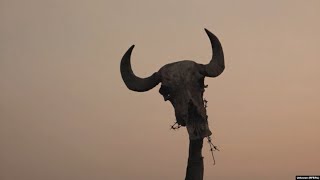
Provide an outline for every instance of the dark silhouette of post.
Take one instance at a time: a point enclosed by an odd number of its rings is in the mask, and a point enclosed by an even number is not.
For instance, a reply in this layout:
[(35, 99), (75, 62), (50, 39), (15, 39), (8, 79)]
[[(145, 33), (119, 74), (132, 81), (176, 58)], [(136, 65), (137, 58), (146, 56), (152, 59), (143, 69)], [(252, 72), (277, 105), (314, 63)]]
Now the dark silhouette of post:
[(199, 139), (195, 140), (189, 140), (189, 154), (187, 167), (185, 180), (203, 180), (204, 167), (202, 154), (203, 140), (204, 139)]

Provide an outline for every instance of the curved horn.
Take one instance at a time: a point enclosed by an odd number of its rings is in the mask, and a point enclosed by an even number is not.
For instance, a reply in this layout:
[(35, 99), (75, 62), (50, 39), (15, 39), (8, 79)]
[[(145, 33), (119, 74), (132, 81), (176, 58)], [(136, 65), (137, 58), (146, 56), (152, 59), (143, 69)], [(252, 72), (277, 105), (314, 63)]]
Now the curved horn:
[(129, 89), (133, 91), (142, 92), (147, 91), (151, 89), (157, 85), (160, 81), (160, 76), (157, 74), (159, 73), (155, 73), (149, 77), (145, 78), (141, 78), (136, 76), (133, 72), (131, 66), (131, 54), (134, 47), (134, 45), (132, 45), (127, 51), (122, 58), (120, 66), (120, 70), (122, 78), (124, 82), (128, 88)]
[(209, 31), (210, 30), (205, 29), (206, 32), (210, 40), (212, 49), (212, 54), (213, 52), (212, 58), (209, 64), (205, 65), (201, 65), (200, 72), (202, 74), (205, 76), (212, 77), (216, 77), (220, 75), (224, 70), (225, 69), (224, 58), (222, 47), (220, 42), (216, 36)]

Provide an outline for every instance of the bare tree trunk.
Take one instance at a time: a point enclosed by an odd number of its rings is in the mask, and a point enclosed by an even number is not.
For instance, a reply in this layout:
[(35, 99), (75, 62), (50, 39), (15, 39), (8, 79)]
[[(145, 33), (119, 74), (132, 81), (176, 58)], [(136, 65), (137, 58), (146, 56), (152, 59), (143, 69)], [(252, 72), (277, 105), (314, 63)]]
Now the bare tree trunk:
[(190, 144), (189, 145), (189, 154), (188, 163), (187, 167), (185, 180), (203, 180), (203, 176), (204, 168), (202, 153), (203, 141), (203, 139), (199, 139), (195, 140), (189, 140)]

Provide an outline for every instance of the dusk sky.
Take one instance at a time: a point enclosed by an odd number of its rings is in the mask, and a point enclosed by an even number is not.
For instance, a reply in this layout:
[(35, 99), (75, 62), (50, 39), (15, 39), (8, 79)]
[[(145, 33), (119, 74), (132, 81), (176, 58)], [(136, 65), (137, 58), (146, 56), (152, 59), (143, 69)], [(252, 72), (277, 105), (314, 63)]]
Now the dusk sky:
[(205, 64), (211, 60), (211, 47), (204, 28), (210, 29), (220, 40), (224, 49), (226, 68), (218, 78), (206, 78), (205, 84), (209, 84), (204, 96), (209, 101), (207, 111), (214, 144), (218, 146), (221, 152), (215, 152), (216, 165), (214, 167), (208, 144), (204, 142), (203, 152), (205, 167), (204, 180), (246, 180), (255, 179), (264, 180), (279, 179), (292, 180), (297, 175), (320, 175), (320, 169), (320, 69), (320, 0), (259, 0), (225, 1), (205, 0), (199, 1), (165, 0), (157, 1), (139, 0), (131, 1), (93, 0), (89, 1), (75, 0), (0, 0), (0, 180), (173, 180), (184, 179), (188, 155), (188, 135), (184, 127), (177, 131), (169, 130), (175, 119), (173, 106), (158, 93), (160, 85), (147, 92), (139, 93), (128, 90), (120, 76), (120, 61), (123, 55), (132, 44), (136, 45), (132, 55), (132, 66), (135, 73), (144, 78), (157, 71), (165, 64), (181, 60), (191, 60)]

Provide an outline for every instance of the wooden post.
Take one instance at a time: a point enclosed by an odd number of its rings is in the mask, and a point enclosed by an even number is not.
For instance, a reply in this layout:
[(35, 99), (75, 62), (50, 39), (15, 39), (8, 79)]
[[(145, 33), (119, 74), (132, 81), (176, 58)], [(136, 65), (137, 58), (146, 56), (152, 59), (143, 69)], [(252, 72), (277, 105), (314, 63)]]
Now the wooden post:
[(189, 140), (189, 152), (188, 163), (187, 167), (185, 180), (203, 180), (204, 167), (202, 153), (203, 141), (202, 137), (201, 139), (191, 140)]

